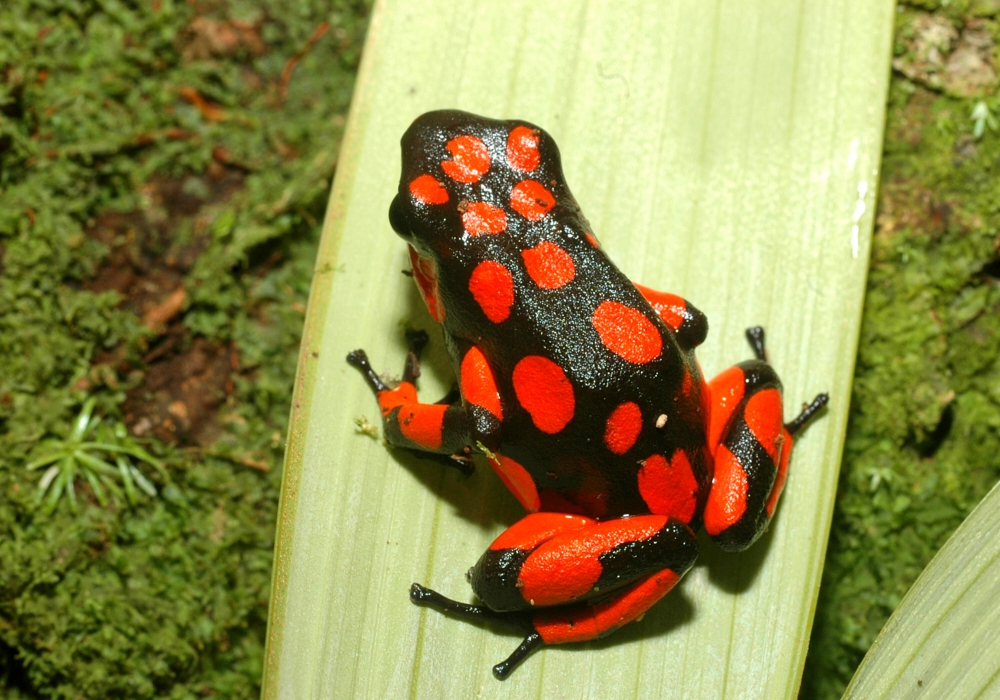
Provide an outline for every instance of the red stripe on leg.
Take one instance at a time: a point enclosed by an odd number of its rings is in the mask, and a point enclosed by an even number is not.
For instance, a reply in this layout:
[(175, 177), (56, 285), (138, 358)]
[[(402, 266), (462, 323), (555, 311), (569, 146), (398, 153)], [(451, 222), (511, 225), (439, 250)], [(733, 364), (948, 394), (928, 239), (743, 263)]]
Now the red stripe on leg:
[(760, 391), (754, 394), (748, 399), (744, 412), (744, 419), (755, 437), (771, 458), (777, 466), (782, 441), (781, 436), (785, 431), (783, 423), (782, 396), (778, 389), (772, 388)]
[(382, 391), (377, 394), (377, 399), (383, 416), (389, 415), (393, 408), (407, 404), (417, 404), (417, 393), (415, 385), (409, 382), (402, 382), (394, 389)]
[(638, 516), (599, 523), (585, 529), (556, 536), (541, 545), (527, 557), (517, 578), (522, 597), (532, 605), (539, 607), (558, 605), (570, 602), (590, 592), (604, 570), (597, 557), (623, 544), (652, 538), (667, 522), (666, 516)]
[(496, 455), (496, 459), (489, 457), (488, 461), (495, 472), (507, 488), (517, 499), (526, 510), (532, 513), (537, 512), (540, 507), (540, 498), (535, 483), (528, 471), (518, 462), (502, 455)]
[(434, 451), (441, 446), (443, 437), (443, 425), (444, 415), (449, 406), (436, 404), (414, 404), (401, 406), (398, 415), (398, 420), (401, 433), (405, 438), (418, 445)]
[(523, 551), (530, 551), (534, 549), (540, 544), (562, 533), (583, 528), (596, 523), (593, 519), (578, 515), (550, 512), (542, 512), (528, 515), (509, 527), (495, 539), (490, 546), (490, 550), (516, 549)]
[(669, 569), (665, 569), (651, 576), (622, 594), (604, 603), (566, 611), (555, 611), (536, 614), (534, 621), (535, 628), (546, 644), (558, 644), (587, 641), (603, 636), (640, 617), (672, 589), (679, 579), (678, 575)]
[(493, 371), (481, 350), (476, 346), (472, 346), (463, 358), (460, 369), (462, 395), (467, 401), (488, 411), (499, 420), (503, 421), (503, 415), (501, 402)]
[(711, 397), (711, 410), (708, 435), (708, 448), (713, 453), (721, 440), (722, 435), (743, 398), (745, 391), (745, 376), (741, 368), (734, 366), (725, 370), (711, 380), (709, 386)]
[(792, 451), (794, 441), (788, 430), (783, 428), (782, 432), (784, 439), (780, 448), (780, 460), (778, 463), (778, 469), (775, 482), (766, 504), (766, 510), (769, 517), (773, 516), (777, 501), (781, 494), (787, 477), (788, 465)]
[(747, 508), (748, 481), (746, 472), (732, 452), (723, 445), (719, 445), (715, 455), (714, 479), (707, 501), (704, 514), (704, 526), (709, 535), (714, 536), (720, 533), (740, 520)]

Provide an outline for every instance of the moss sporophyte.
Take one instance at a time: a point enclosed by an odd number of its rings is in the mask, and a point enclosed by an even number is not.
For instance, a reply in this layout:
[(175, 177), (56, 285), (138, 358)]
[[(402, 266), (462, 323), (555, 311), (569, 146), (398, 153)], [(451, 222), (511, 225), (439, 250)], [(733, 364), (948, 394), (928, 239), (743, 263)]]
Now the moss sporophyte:
[(91, 487), (95, 497), (102, 506), (108, 505), (108, 495), (118, 503), (124, 498), (131, 506), (137, 503), (140, 490), (154, 498), (158, 493), (153, 483), (143, 475), (131, 460), (136, 459), (153, 467), (165, 481), (168, 477), (162, 463), (141, 447), (135, 439), (129, 436), (124, 425), (120, 423), (109, 425), (94, 413), (96, 398), (87, 399), (66, 437), (41, 440), (35, 450), (39, 455), (25, 466), (30, 472), (48, 466), (38, 485), (37, 500), (44, 503), (42, 512), (51, 513), (65, 492), (72, 510), (77, 510), (76, 480), (82, 476)]

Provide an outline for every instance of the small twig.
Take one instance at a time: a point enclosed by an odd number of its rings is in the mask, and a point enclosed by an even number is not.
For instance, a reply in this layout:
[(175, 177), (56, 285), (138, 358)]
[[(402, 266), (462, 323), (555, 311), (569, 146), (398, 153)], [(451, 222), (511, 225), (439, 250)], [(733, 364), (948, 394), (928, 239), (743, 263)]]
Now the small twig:
[(189, 86), (180, 86), (178, 90), (179, 95), (186, 101), (197, 109), (206, 120), (212, 122), (219, 122), (228, 119), (226, 111), (220, 106), (209, 102), (196, 88)]
[(377, 441), (379, 440), (380, 435), (378, 427), (369, 422), (366, 416), (362, 416), (353, 420), (356, 427), (356, 432), (359, 434), (365, 435)]
[(204, 455), (221, 459), (257, 470), (263, 472), (270, 472), (270, 465), (264, 461), (252, 459), (248, 457), (239, 457), (212, 450), (194, 446), (181, 448), (185, 451), (190, 452), (195, 452)]
[(180, 286), (167, 296), (165, 300), (145, 313), (143, 317), (143, 322), (146, 327), (158, 332), (162, 331), (166, 324), (180, 313), (187, 299), (187, 294), (184, 286)]
[(303, 48), (290, 57), (283, 68), (279, 84), (279, 92), (282, 103), (287, 98), (288, 86), (295, 67), (301, 60), (329, 30), (330, 26), (329, 22), (324, 21), (315, 29)]

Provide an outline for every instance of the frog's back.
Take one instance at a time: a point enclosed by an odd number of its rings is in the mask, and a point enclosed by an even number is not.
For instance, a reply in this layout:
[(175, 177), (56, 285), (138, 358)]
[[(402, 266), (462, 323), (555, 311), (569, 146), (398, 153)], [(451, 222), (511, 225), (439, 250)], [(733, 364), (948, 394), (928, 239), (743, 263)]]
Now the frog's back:
[(418, 119), (403, 138), (403, 175), (391, 215), (395, 227), (413, 231), (412, 247), (434, 270), (421, 286), (425, 296), (434, 295), (457, 366), (462, 347), (478, 346), (492, 368), (503, 407), (500, 453), (528, 471), (538, 490), (543, 510), (577, 511), (602, 518), (650, 511), (638, 490), (638, 472), (646, 461), (686, 459), (692, 477), (678, 487), (695, 491), (690, 501), (701, 501), (710, 479), (704, 448), (703, 383), (691, 353), (680, 349), (673, 334), (630, 280), (622, 274), (601, 249), (564, 180), (558, 151), (549, 134), (527, 123), (489, 120), (458, 112), (435, 112)]

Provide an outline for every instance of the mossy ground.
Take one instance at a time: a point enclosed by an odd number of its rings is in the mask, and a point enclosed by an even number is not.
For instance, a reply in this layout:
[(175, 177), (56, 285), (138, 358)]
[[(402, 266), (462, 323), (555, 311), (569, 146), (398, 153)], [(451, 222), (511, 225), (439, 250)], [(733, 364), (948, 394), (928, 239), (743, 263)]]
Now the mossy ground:
[[(298, 343), (317, 239), (364, 30), (367, 2), (355, 1), (10, 0), (0, 7), (0, 496), (0, 692), (9, 697), (251, 697), (258, 694), (280, 465)], [(928, 560), (1000, 473), (1000, 152), (993, 68), (1000, 1), (925, 1), (900, 13), (876, 233), (843, 473), (802, 698), (837, 698), (884, 621)], [(64, 504), (45, 518), (34, 503), (39, 475), (24, 469), (42, 438), (65, 435), (87, 396), (108, 420), (121, 421), (167, 464), (170, 478), (138, 506), (98, 506), (88, 486), (78, 482), (79, 512)]]
[[(257, 697), (259, 687), (283, 442), (311, 269), (369, 9), (361, 0), (247, 1), (11, 0), (0, 5), (0, 529), (0, 694), (10, 697), (103, 698)], [(161, 493), (136, 505), (99, 506), (87, 482), (77, 480), (78, 513), (64, 499), (50, 517), (35, 506), (39, 473), (24, 470), (41, 439), (65, 436), (86, 397), (97, 397), (97, 413), (124, 425), (166, 463), (169, 480), (147, 471)]]
[[(978, 138), (974, 112), (980, 104), (996, 114), (994, 59), (1000, 31), (996, 18), (1000, 4), (979, 3), (922, 3), (923, 8), (900, 7), (893, 76), (890, 89), (877, 218), (846, 445), (826, 564), (801, 698), (838, 699), (865, 653), (903, 595), (945, 540), (1000, 477), (1000, 264), (1000, 133), (987, 124)], [(967, 83), (953, 77), (934, 81), (960, 62), (950, 60), (970, 32), (974, 40), (987, 39), (985, 70), (994, 81), (984, 87), (979, 76)], [(953, 43), (939, 47), (938, 70), (910, 71), (921, 60), (921, 28), (953, 30)]]

